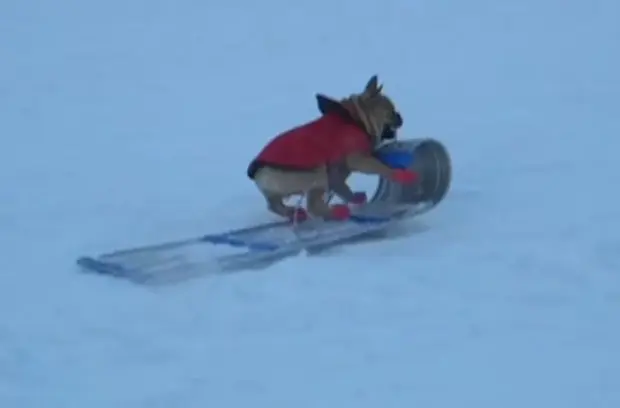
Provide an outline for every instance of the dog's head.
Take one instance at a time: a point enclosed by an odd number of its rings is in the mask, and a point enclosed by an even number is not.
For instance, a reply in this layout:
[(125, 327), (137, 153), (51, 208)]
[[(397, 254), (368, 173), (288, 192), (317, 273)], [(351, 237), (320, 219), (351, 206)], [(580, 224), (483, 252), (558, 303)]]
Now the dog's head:
[(379, 85), (377, 75), (370, 78), (362, 92), (350, 96), (341, 101), (341, 104), (348, 110), (351, 115), (361, 123), (368, 134), (372, 137), (375, 144), (379, 144), (382, 140), (395, 137), (396, 130), (402, 126), (403, 122), (402, 117), (391, 99), (382, 92), (384, 85)]

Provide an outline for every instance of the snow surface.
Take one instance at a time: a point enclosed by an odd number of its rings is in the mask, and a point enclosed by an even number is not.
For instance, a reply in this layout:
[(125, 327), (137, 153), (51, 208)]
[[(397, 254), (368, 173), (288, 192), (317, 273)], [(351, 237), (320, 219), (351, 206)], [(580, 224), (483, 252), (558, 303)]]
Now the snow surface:
[[(616, 0), (548, 0), (492, 1), (370, 0), (152, 1), (2, 0), (0, 4), (0, 402), (2, 408), (195, 407), (503, 407), (620, 407), (620, 202), (617, 162), (620, 128), (620, 3)], [(327, 257), (289, 259), (264, 271), (204, 278), (157, 290), (80, 272), (73, 262), (82, 255), (213, 232), (273, 219), (244, 173), (247, 163), (271, 135), (316, 116), (315, 92), (341, 96), (357, 90), (376, 72), (404, 113), (403, 138), (434, 137), (446, 144), (454, 160), (454, 184), (444, 203), (412, 223), (410, 235), (342, 248)]]

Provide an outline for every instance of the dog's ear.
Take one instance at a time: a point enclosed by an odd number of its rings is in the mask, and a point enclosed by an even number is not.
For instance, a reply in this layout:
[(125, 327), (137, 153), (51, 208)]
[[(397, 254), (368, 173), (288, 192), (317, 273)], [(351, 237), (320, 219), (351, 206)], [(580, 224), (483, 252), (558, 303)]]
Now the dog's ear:
[(369, 80), (366, 85), (363, 94), (368, 97), (371, 97), (380, 93), (383, 87), (383, 85), (379, 85), (378, 83), (378, 79), (377, 75), (373, 75)]

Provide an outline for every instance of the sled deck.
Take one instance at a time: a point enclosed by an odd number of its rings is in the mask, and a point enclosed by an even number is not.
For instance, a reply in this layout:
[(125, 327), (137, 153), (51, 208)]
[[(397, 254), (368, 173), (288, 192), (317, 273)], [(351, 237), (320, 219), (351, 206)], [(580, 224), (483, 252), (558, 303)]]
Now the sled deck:
[(95, 257), (88, 256), (79, 258), (77, 262), (83, 271), (127, 279), (139, 284), (160, 284), (180, 281), (197, 276), (261, 268), (288, 257), (305, 252), (312, 254), (360, 238), (386, 231), (394, 223), (424, 211), (425, 206), (379, 207), (370, 204), (354, 212), (350, 220), (344, 221), (327, 221), (319, 219), (311, 219), (295, 225), (287, 221), (268, 223), (241, 229), (154, 245), (116, 251)]

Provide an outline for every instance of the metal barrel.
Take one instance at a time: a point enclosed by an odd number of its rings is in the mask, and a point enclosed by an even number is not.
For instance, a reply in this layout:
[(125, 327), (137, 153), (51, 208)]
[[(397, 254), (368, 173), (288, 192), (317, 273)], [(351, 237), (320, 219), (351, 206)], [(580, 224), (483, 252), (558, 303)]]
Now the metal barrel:
[(393, 141), (379, 148), (376, 154), (380, 160), (391, 167), (407, 168), (418, 173), (420, 177), (420, 182), (411, 184), (401, 184), (380, 177), (376, 191), (370, 201), (397, 205), (408, 204), (430, 203), (430, 209), (442, 201), (450, 188), (452, 173), (451, 159), (444, 145), (438, 141), (430, 138)]

